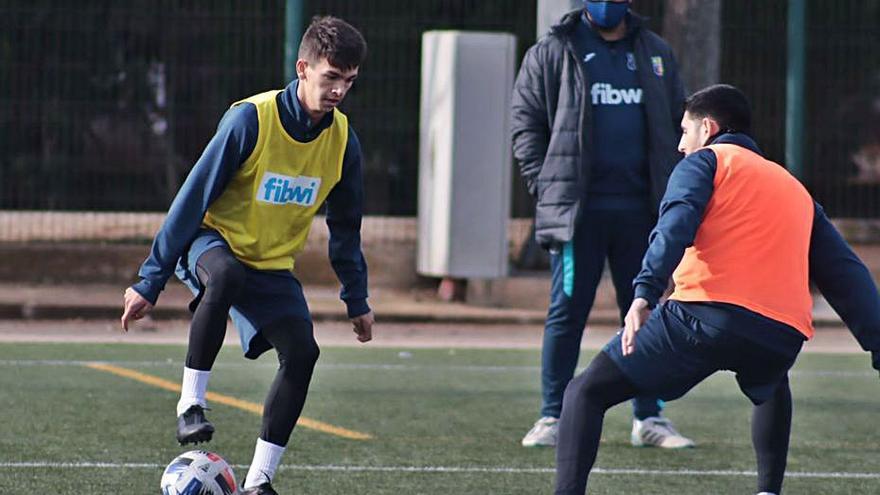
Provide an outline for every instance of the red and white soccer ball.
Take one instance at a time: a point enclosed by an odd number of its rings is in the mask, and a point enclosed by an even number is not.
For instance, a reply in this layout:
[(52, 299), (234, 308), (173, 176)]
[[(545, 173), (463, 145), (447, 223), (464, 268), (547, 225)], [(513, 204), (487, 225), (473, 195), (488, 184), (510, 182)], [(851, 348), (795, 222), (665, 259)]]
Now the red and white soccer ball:
[(173, 460), (167, 467), (162, 476), (160, 484), (163, 495), (234, 495), (237, 491), (237, 487), (233, 472), (225, 460), (218, 455), (207, 451), (193, 450), (182, 454)]

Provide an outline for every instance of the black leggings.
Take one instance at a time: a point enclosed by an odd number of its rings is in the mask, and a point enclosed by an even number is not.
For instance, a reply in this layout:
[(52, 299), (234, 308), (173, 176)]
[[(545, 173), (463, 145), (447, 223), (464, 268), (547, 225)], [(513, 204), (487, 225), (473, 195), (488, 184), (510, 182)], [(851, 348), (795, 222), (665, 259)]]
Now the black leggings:
[(565, 390), (559, 424), (557, 448), (556, 452), (557, 464), (556, 494), (571, 494), (584, 495), (586, 488), (588, 475), (595, 461), (601, 435), (605, 412), (611, 407), (634, 397), (638, 394), (636, 389), (623, 374), (615, 363), (603, 352), (599, 352), (584, 372), (570, 381)]
[[(276, 445), (285, 446), (303, 408), (313, 370), (319, 355), (319, 348), (314, 338), (312, 322), (301, 318), (287, 317), (260, 329), (261, 334), (277, 351), (279, 367), (264, 405), (263, 420), (260, 438)], [(218, 354), (225, 336), (228, 311), (243, 287), (246, 274), (244, 266), (225, 248), (214, 248), (207, 251), (200, 257), (196, 268), (201, 282), (205, 287), (204, 293), (195, 310), (190, 331), (186, 366), (197, 370), (210, 370)]]
[[(615, 363), (603, 352), (599, 352), (585, 372), (573, 379), (566, 388), (558, 430), (556, 494), (585, 494), (588, 476), (596, 458), (605, 413), (610, 407), (630, 399), (639, 393)], [(772, 398), (760, 405), (754, 406), (752, 420), (752, 441), (756, 453), (758, 477), (757, 484), (758, 492), (781, 493), (786, 463), (791, 425), (792, 401), (787, 377), (781, 381)]]
[(190, 329), (188, 351), (186, 359), (186, 367), (207, 372), (211, 369), (222, 345), (226, 331), (229, 310), (235, 299), (241, 291), (245, 281), (246, 271), (244, 267), (226, 248), (218, 247), (208, 250), (199, 257), (196, 268), (200, 283), (204, 286), (204, 291), (195, 309)]
[(756, 454), (758, 478), (757, 483), (757, 491), (778, 494), (782, 494), (782, 486), (786, 467), (791, 427), (792, 409), (792, 398), (787, 375), (780, 383), (773, 396), (767, 401), (760, 405), (756, 405), (753, 409), (751, 431), (753, 446)]
[(292, 431), (303, 409), (314, 367), (319, 355), (319, 348), (313, 336), (313, 328), (311, 322), (297, 318), (286, 318), (261, 330), (263, 335), (276, 350), (278, 355), (279, 367), (264, 404), (263, 421), (260, 438), (268, 442), (281, 446), (286, 446)]

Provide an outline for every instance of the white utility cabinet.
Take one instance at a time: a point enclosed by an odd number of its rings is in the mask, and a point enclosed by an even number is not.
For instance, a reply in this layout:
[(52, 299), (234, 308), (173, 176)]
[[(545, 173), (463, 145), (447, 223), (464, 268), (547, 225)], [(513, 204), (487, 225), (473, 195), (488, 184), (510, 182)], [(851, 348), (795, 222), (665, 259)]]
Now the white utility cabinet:
[(419, 225), (417, 271), (426, 276), (465, 278), (497, 278), (505, 276), (508, 270), (507, 224), (509, 219), (511, 186), (510, 101), (514, 77), (516, 40), (512, 34), (456, 31), (431, 31), (423, 34), (422, 43), (418, 212)]

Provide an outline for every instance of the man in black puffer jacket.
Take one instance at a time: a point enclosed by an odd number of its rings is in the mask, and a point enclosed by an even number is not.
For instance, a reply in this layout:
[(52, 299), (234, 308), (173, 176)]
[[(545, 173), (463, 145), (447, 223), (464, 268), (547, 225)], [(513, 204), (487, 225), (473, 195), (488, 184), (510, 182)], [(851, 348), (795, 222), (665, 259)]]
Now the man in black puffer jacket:
[[(542, 406), (539, 420), (523, 439), (523, 446), (555, 446), (558, 420), (561, 412), (563, 393), (577, 365), (581, 338), (607, 258), (610, 267), (622, 319), (633, 298), (632, 280), (639, 271), (668, 177), (681, 156), (677, 150), (685, 94), (671, 49), (659, 36), (642, 26), (642, 19), (629, 11), (630, 0), (602, 1), (584, 0), (585, 8), (570, 12), (526, 53), (516, 81), (512, 101), (512, 147), (530, 192), (537, 200), (535, 228), (537, 242), (551, 252), (552, 286), (543, 344), (542, 369)], [(634, 398), (632, 444), (676, 448), (693, 446), (693, 442), (679, 434), (669, 420), (661, 416), (662, 403), (653, 397)]]

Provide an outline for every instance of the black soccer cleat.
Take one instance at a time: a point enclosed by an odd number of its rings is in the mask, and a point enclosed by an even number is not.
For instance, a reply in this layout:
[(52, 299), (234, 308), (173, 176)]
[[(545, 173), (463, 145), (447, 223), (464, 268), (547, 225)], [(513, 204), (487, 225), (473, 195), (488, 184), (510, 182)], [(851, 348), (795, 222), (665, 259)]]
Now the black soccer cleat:
[(178, 416), (176, 437), (181, 446), (191, 443), (197, 444), (201, 442), (209, 442), (212, 438), (215, 429), (211, 422), (207, 420), (204, 413), (205, 409), (199, 405), (192, 405), (184, 413)]
[(266, 482), (258, 486), (245, 490), (244, 488), (240, 491), (240, 495), (278, 495), (269, 482)]

